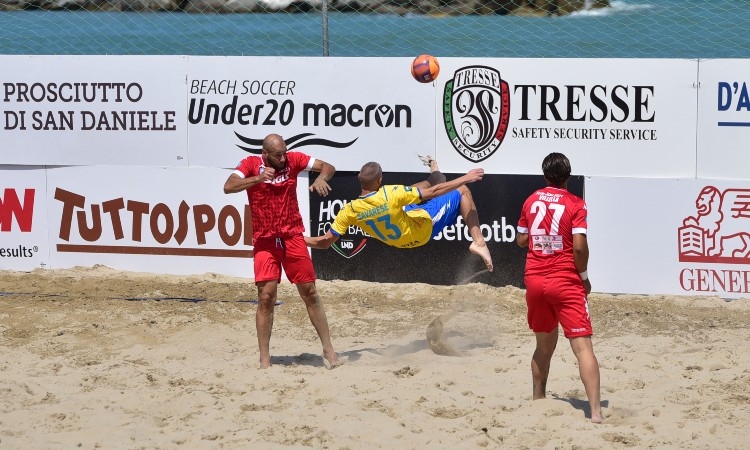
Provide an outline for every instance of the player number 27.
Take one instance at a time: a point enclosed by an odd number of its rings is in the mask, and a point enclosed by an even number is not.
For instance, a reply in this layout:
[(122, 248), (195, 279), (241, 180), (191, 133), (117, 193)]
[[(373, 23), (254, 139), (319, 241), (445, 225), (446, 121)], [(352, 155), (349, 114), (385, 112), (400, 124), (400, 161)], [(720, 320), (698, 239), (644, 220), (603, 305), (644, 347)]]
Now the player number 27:
[(374, 220), (370, 219), (365, 221), (365, 222), (370, 228), (380, 239), (384, 241), (389, 240), (395, 240), (401, 237), (401, 232), (399, 228), (395, 225), (390, 222), (390, 216), (385, 215), (377, 218), (377, 222), (382, 223), (382, 227), (386, 229), (381, 231), (380, 226), (376, 224)]
[[(548, 205), (541, 201), (535, 201), (531, 206), (531, 212), (534, 216), (530, 232), (533, 235), (549, 235), (554, 236), (558, 235), (560, 219), (564, 213), (565, 207), (564, 205), (552, 203)], [(547, 214), (548, 208), (552, 210), (552, 218), (549, 232), (539, 227)]]

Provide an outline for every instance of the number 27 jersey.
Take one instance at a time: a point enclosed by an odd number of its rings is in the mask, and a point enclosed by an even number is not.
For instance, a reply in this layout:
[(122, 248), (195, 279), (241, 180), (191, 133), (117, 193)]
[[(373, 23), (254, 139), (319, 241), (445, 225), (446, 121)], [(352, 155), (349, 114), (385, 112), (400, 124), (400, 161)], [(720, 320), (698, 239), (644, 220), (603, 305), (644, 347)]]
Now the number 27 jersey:
[(571, 271), (577, 274), (573, 254), (573, 234), (587, 234), (587, 210), (584, 200), (564, 189), (551, 187), (547, 187), (537, 191), (526, 200), (523, 206), (517, 229), (519, 233), (529, 234), (529, 241), (526, 265), (526, 275), (550, 275), (560, 271)]

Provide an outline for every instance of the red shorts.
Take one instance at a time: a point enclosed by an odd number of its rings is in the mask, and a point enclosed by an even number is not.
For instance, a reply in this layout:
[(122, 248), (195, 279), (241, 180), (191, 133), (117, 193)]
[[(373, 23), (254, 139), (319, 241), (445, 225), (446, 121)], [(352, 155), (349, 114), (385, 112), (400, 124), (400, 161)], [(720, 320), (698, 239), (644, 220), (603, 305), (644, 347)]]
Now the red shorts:
[(585, 289), (577, 273), (568, 275), (563, 273), (558, 277), (526, 276), (524, 280), (526, 285), (526, 299), (528, 311), (527, 319), (529, 327), (532, 331), (545, 333), (552, 332), (558, 325), (562, 326), (566, 338), (589, 336), (593, 334)]
[(280, 281), (282, 266), (289, 281), (295, 284), (312, 282), (316, 281), (315, 270), (302, 234), (287, 238), (262, 238), (254, 241), (254, 266), (255, 282), (274, 281)]

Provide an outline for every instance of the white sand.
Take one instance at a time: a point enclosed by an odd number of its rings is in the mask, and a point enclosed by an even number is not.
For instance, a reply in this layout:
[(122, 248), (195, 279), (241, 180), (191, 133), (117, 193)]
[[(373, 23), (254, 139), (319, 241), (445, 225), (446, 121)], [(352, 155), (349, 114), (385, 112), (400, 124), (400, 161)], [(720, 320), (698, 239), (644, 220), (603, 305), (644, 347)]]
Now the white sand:
[[(588, 405), (569, 344), (562, 338), (553, 360), (546, 400), (531, 402), (530, 367), (534, 336), (526, 327), (523, 290), (474, 284), (448, 287), (419, 284), (385, 284), (354, 281), (317, 282), (327, 311), (335, 348), (348, 363), (331, 371), (324, 369), (320, 344), (293, 285), (282, 283), (271, 345), (273, 368), (259, 371), (254, 319), (256, 288), (246, 280), (210, 274), (188, 277), (135, 274), (99, 267), (26, 273), (0, 272), (0, 448), (5, 449), (109, 448), (241, 448), (412, 449), (527, 448), (531, 449), (692, 448), (745, 449), (750, 445), (745, 429), (750, 420), (750, 353), (746, 348), (750, 335), (750, 301), (726, 302), (717, 298), (591, 295), (590, 300), (595, 331), (594, 346), (601, 365), (604, 425), (592, 425), (586, 417)], [(431, 352), (426, 339), (427, 324), (444, 313), (444, 338), (462, 356), (442, 356)]]

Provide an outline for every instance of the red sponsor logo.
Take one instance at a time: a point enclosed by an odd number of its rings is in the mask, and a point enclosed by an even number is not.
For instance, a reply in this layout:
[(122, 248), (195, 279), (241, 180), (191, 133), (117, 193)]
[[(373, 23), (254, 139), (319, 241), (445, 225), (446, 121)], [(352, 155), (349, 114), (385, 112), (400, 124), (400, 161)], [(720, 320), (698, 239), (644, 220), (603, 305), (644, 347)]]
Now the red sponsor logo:
[(23, 192), (23, 200), (22, 202), (17, 190), (10, 188), (5, 188), (2, 197), (0, 197), (0, 232), (8, 232), (12, 231), (14, 221), (21, 232), (31, 232), (32, 228), (33, 214), (35, 193), (35, 189), (25, 189)]
[[(700, 192), (695, 201), (697, 215), (684, 218), (682, 226), (678, 230), (679, 261), (684, 263), (733, 264), (750, 265), (750, 189), (727, 189), (722, 191), (713, 186), (706, 186)], [(680, 274), (680, 285), (685, 291), (708, 292), (750, 293), (750, 270), (697, 267), (683, 269)]]

